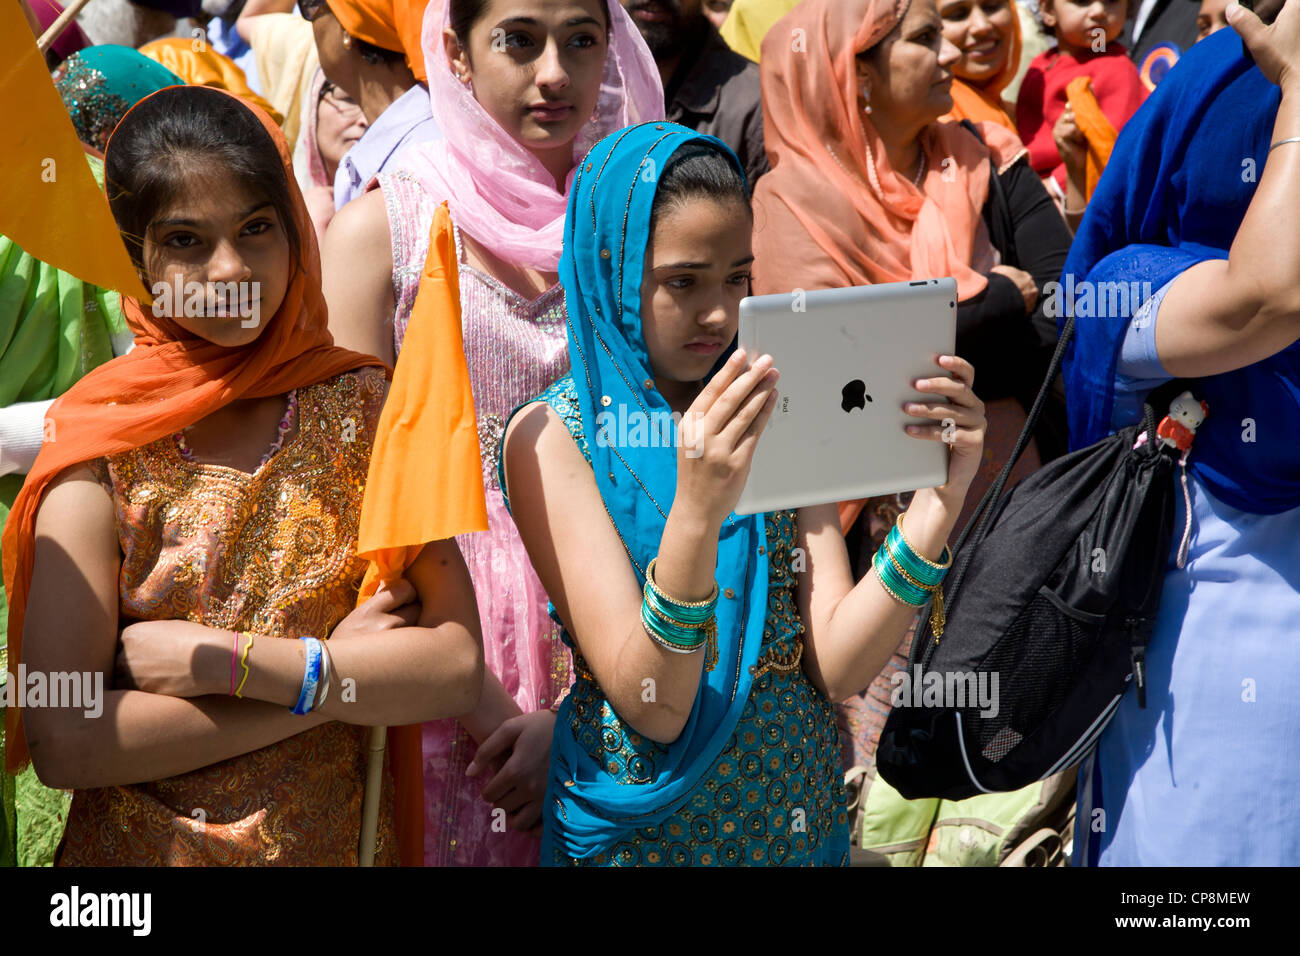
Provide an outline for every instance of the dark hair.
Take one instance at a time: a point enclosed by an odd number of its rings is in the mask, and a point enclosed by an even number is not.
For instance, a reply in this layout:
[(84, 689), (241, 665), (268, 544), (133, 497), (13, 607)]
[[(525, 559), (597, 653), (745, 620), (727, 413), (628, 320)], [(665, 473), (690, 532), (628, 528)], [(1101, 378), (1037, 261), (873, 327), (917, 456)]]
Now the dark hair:
[[(491, 0), (450, 0), (450, 11), (449, 18), (451, 27), (462, 46), (467, 46), (470, 31), (485, 14)], [(602, 2), (602, 9), (606, 20), (605, 27), (609, 31), (608, 7)]]
[[(1039, 0), (1038, 9), (1033, 15), (1033, 19), (1037, 22), (1041, 34), (1049, 38), (1055, 38), (1054, 28), (1050, 28), (1042, 21), (1042, 9), (1045, 0)], [(1132, 21), (1136, 13), (1137, 3), (1133, 0), (1126, 0), (1125, 22)], [(1054, 2), (1047, 0), (1052, 7), (1053, 15), (1057, 15)]]
[(405, 53), (382, 48), (353, 36), (355, 48), (364, 61), (371, 65), (381, 64), (391, 67), (406, 62)]
[(450, 26), (463, 46), (467, 44), (469, 34), (472, 28), (484, 15), (491, 0), (450, 0)]
[(224, 168), (251, 193), (262, 195), (274, 206), (289, 242), (295, 270), (299, 265), (298, 254), (300, 240), (290, 189), (276, 144), (252, 110), (224, 92), (201, 86), (177, 86), (164, 89), (146, 98), (130, 111), (113, 132), (105, 158), (105, 183), (112, 212), (136, 267), (148, 275), (143, 258), (144, 237), (153, 219), (182, 193), (193, 171)]
[(660, 214), (692, 198), (706, 198), (719, 202), (730, 200), (742, 203), (747, 209), (751, 208), (751, 196), (745, 177), (735, 158), (713, 143), (698, 141), (687, 144), (671, 155), (660, 175), (651, 213), (650, 228), (651, 234)]

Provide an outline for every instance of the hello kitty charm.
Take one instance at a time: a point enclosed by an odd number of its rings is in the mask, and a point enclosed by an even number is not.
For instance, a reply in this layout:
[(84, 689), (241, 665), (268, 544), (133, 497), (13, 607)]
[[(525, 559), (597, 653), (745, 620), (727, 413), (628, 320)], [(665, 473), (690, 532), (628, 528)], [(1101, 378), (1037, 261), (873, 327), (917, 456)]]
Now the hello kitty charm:
[(1184, 391), (1171, 402), (1169, 414), (1162, 419), (1156, 429), (1156, 434), (1162, 445), (1175, 448), (1185, 456), (1190, 449), (1194, 439), (1196, 430), (1204, 421), (1208, 414), (1208, 403), (1204, 401), (1197, 401), (1190, 391)]

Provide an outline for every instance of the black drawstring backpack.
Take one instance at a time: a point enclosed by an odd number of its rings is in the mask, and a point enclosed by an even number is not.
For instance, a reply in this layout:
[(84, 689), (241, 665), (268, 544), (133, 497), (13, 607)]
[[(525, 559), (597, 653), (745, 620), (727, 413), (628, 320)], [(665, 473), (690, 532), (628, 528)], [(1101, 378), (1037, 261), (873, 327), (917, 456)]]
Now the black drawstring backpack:
[[(944, 592), (947, 625), (938, 641), (930, 633), (928, 612), (918, 626), (907, 670), (896, 677), (893, 705), (875, 754), (879, 773), (906, 798), (961, 799), (981, 793), (1015, 790), (1077, 764), (1093, 746), (1131, 683), (1145, 707), (1145, 649), (1155, 621), (1172, 540), (1177, 453), (1156, 440), (1156, 396), (1174, 395), (1188, 383), (1175, 381), (1152, 393), (1144, 407), (1144, 422), (1047, 464), (1002, 495), (1008, 476), (1030, 439), (1075, 327), (1070, 317), (1058, 343), (1049, 370), (1013, 452), (958, 539)], [(1143, 429), (1150, 440), (1134, 448)]]

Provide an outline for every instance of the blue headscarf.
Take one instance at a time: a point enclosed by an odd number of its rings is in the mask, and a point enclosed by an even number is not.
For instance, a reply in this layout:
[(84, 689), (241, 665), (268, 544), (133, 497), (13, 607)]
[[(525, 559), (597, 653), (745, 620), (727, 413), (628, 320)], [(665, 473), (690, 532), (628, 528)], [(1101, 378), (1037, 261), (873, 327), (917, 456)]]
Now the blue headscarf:
[[(676, 151), (691, 143), (712, 143), (734, 162), (743, 179), (743, 167), (724, 142), (671, 123), (650, 123), (621, 130), (598, 143), (583, 161), (571, 189), (559, 275), (565, 290), (571, 365), (585, 434), (597, 439), (597, 414), (608, 411), (621, 420), (624, 414), (671, 415), (671, 408), (655, 388), (642, 328), (640, 291), (659, 174)], [(704, 673), (695, 705), (682, 733), (655, 766), (656, 776), (647, 784), (629, 785), (615, 782), (568, 731), (573, 697), (562, 704), (552, 747), (547, 807), (563, 816), (563, 833), (553, 826), (553, 812), (547, 812), (542, 861), (549, 863), (557, 847), (572, 857), (587, 858), (610, 846), (630, 830), (659, 824), (682, 806), (730, 739), (749, 696), (766, 618), (768, 574), (764, 517), (731, 514), (725, 522), (719, 539), (716, 578), (721, 594), (716, 611), (719, 659), (714, 671)], [(676, 489), (676, 447), (617, 447), (612, 437), (589, 442), (594, 475), (606, 506), (642, 585), (649, 561), (656, 556)]]
[[(1212, 259), (1225, 259), (1262, 175), (1281, 94), (1248, 59), (1236, 31), (1225, 29), (1192, 46), (1124, 128), (1073, 245), (1061, 280), (1067, 289), (1086, 280), (1094, 291), (1108, 282), (1147, 282), (1152, 294), (1190, 266)], [(1269, 358), (1235, 371), (1194, 381), (1192, 391), (1209, 404), (1209, 417), (1198, 430), (1189, 467), (1214, 496), (1240, 511), (1272, 515), (1300, 506), (1300, 342)], [(1089, 316), (1077, 314), (1075, 339), (1064, 365), (1073, 448), (1085, 447), (1110, 433), (1116, 366), (1129, 315)], [(1242, 441), (1247, 418), (1254, 421), (1256, 442)]]

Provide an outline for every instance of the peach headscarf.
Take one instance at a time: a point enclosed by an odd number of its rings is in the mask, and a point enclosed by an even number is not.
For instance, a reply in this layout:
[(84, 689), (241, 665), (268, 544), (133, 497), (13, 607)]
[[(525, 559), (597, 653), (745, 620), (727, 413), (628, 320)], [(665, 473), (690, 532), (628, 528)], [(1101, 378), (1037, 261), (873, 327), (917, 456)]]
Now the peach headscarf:
[(146, 44), (139, 48), (139, 52), (170, 70), (189, 84), (206, 86), (226, 91), (255, 106), (272, 117), (277, 126), (283, 125), (284, 117), (265, 99), (250, 88), (244, 71), (229, 58), (208, 47), (201, 52), (193, 49), (194, 41), (180, 37), (165, 37)]
[(382, 49), (404, 53), (408, 65), (417, 79), (422, 83), (427, 79), (421, 42), (422, 21), (429, 0), (327, 0), (328, 6), (342, 27), (348, 34)]
[(992, 267), (993, 253), (981, 215), (988, 191), (991, 160), (1000, 171), (1024, 151), (1019, 139), (998, 124), (978, 124), (987, 147), (959, 125), (934, 122), (919, 137), (927, 162), (920, 189), (891, 167), (881, 139), (859, 105), (859, 86), (854, 65), (855, 56), (882, 40), (901, 20), (910, 0), (805, 0), (768, 32), (763, 45), (763, 98), (766, 146), (773, 170), (758, 181), (755, 193), (755, 291), (760, 294), (953, 276), (963, 301), (981, 292), (988, 282), (980, 270)]
[[(11, 667), (21, 660), (24, 618), (33, 572), (36, 514), (46, 489), (57, 476), (74, 465), (137, 448), (178, 431), (237, 399), (273, 396), (330, 379), (351, 369), (384, 364), (377, 358), (336, 347), (327, 328), (327, 309), (321, 290), (318, 245), (292, 171), (288, 147), (278, 126), (264, 113), (221, 90), (213, 93), (254, 111), (278, 150), (287, 181), (300, 242), (298, 271), (291, 278), (282, 303), (254, 343), (238, 348), (223, 348), (191, 334), (167, 317), (158, 317), (133, 298), (123, 298), (123, 313), (135, 337), (135, 349), (87, 374), (52, 405), (45, 415), (58, 439), (45, 442), (11, 510), (3, 535), (3, 571), (9, 606), (8, 644)], [(6, 712), (7, 768), (14, 773), (30, 760), (17, 705)]]
[(981, 85), (954, 77), (951, 92), (955, 107), (941, 119), (958, 122), (966, 118), (976, 123), (985, 122), (997, 123), (1015, 134), (1016, 128), (1014, 117), (1007, 112), (1002, 96), (1003, 91), (1009, 86), (1019, 69), (1022, 46), (1021, 23), (1015, 7), (1015, 0), (1005, 0), (1007, 6), (1011, 8), (1012, 25), (1006, 57), (1000, 71)]

